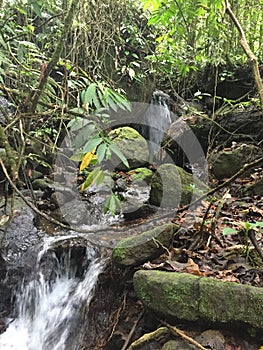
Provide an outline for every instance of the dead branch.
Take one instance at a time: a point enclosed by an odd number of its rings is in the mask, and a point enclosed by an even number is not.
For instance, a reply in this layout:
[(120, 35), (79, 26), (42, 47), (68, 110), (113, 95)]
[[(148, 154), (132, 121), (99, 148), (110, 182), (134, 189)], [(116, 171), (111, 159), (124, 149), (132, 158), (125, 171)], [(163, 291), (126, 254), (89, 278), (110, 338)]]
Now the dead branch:
[(134, 323), (133, 327), (131, 329), (123, 346), (121, 349), (122, 350), (126, 350), (129, 343), (136, 329), (136, 328), (144, 313), (144, 308), (139, 315), (137, 319)]
[(176, 327), (171, 325), (164, 321), (161, 321), (161, 323), (165, 325), (171, 332), (177, 335), (178, 335), (185, 340), (194, 345), (199, 349), (204, 350), (208, 350), (205, 348), (199, 343), (192, 338), (188, 336), (182, 331)]
[(170, 333), (170, 330), (166, 327), (161, 327), (152, 332), (144, 334), (144, 335), (135, 341), (129, 346), (127, 350), (133, 350), (140, 345), (148, 342), (154, 339), (155, 339), (161, 335), (166, 335)]
[(260, 257), (263, 262), (263, 251), (260, 247), (256, 239), (255, 235), (255, 231), (253, 229), (249, 229), (251, 230), (248, 230), (248, 236), (250, 239), (252, 243)]

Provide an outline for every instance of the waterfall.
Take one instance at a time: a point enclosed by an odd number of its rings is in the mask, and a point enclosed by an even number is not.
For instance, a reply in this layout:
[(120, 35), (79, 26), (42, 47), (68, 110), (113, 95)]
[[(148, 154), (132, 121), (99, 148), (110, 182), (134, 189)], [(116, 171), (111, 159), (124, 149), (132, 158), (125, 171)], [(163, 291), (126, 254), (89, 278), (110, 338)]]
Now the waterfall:
[(0, 337), (0, 349), (9, 350), (77, 350), (81, 349), (81, 345), (87, 325), (86, 319), (88, 307), (93, 296), (95, 286), (99, 275), (102, 271), (105, 261), (95, 249), (87, 246), (82, 269), (76, 263), (76, 258), (72, 252), (72, 248), (65, 251), (59, 256), (52, 250), (51, 255), (53, 262), (52, 274), (46, 279), (41, 267), (41, 261), (45, 253), (43, 249), (48, 249), (46, 244), (38, 255), (38, 261), (33, 279), (28, 282), (24, 282), (15, 296), (17, 317), (9, 323), (7, 330)]
[(154, 92), (152, 97), (151, 102), (144, 115), (142, 119), (142, 123), (140, 127), (140, 132), (144, 138), (148, 141), (149, 152), (150, 156), (150, 161), (154, 160), (160, 152), (161, 148), (161, 143), (163, 139), (164, 134), (168, 129), (172, 122), (170, 112), (169, 105), (169, 101), (170, 97), (166, 94), (159, 90)]

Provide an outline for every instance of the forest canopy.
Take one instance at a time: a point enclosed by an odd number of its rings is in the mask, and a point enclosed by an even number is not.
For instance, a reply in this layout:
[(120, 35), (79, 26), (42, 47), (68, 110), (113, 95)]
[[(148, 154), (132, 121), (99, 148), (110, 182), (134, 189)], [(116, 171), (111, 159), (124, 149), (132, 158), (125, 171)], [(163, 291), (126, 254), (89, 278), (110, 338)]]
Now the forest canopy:
[[(8, 100), (8, 106), (13, 112), (11, 120), (8, 110), (0, 105), (1, 113), (8, 122), (2, 131), (1, 145), (7, 144), (12, 138), (12, 146), (22, 159), (27, 145), (38, 141), (40, 150), (49, 147), (53, 153), (59, 141), (62, 130), (66, 129), (69, 121), (77, 117), (100, 115), (100, 119), (95, 120), (98, 128), (108, 119), (103, 110), (109, 108), (116, 109), (116, 105), (125, 109), (128, 101), (149, 101), (152, 91), (157, 88), (185, 99), (192, 99), (196, 92), (209, 93), (215, 96), (219, 94), (218, 84), (229, 81), (234, 82), (239, 79), (239, 67), (245, 72), (242, 82), (248, 86), (248, 92), (253, 90), (253, 79), (247, 56), (240, 44), (240, 34), (227, 12), (228, 1), (218, 0), (183, 1), (145, 0), (103, 0), (93, 1), (65, 0), (61, 1), (7, 0), (1, 2), (0, 27), (0, 88), (2, 97)], [(260, 64), (263, 54), (263, 23), (262, 0), (242, 0), (229, 2), (232, 10), (244, 30), (248, 44)], [(30, 150), (30, 157), (35, 154), (36, 150)], [(229, 94), (228, 99), (235, 98)]]

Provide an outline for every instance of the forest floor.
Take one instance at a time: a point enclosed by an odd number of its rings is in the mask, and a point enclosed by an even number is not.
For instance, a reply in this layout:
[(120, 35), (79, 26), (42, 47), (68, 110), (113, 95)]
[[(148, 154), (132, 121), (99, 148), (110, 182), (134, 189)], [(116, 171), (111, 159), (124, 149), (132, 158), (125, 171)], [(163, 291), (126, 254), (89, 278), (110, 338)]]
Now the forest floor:
[[(226, 282), (231, 282), (251, 285), (257, 287), (263, 287), (263, 198), (259, 196), (242, 197), (242, 187), (253, 180), (259, 174), (255, 173), (245, 178), (237, 178), (227, 189), (223, 189), (211, 200), (205, 200), (191, 214), (191, 224), (184, 225), (189, 218), (189, 212), (180, 211), (172, 221), (178, 224), (182, 227), (175, 235), (172, 248), (157, 259), (142, 265), (142, 269), (154, 269), (168, 271), (185, 272), (196, 275), (210, 277)], [(228, 350), (258, 350), (263, 349), (263, 337), (259, 333), (255, 336), (241, 329), (211, 326), (179, 321), (175, 326), (182, 330), (184, 335), (196, 340), (201, 346), (192, 345), (179, 334), (174, 338), (184, 342), (172, 349), (201, 349)], [(156, 331), (163, 323), (140, 303), (131, 287), (124, 295), (122, 304), (118, 312), (118, 319), (115, 325), (115, 329), (108, 344), (102, 348), (106, 350), (118, 349), (125, 350), (132, 350), (131, 343), (144, 335)], [(146, 350), (161, 350), (163, 345), (167, 340), (165, 336), (158, 337), (144, 343), (135, 349)], [(214, 180), (213, 186), (217, 187), (218, 181)]]

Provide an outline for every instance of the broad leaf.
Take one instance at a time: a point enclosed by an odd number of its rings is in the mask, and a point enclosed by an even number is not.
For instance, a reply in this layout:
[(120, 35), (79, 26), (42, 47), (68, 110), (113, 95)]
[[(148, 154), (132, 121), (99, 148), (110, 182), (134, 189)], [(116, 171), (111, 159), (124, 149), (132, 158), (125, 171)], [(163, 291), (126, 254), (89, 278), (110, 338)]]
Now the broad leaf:
[(86, 143), (83, 150), (83, 153), (85, 153), (89, 152), (99, 145), (101, 142), (102, 144), (103, 139), (100, 137), (95, 137), (97, 138), (93, 138)]
[(228, 228), (224, 228), (222, 232), (222, 234), (223, 236), (236, 234), (238, 231), (238, 230), (232, 228), (226, 227)]
[(123, 154), (115, 144), (111, 143), (109, 146), (110, 150), (116, 154), (127, 168), (129, 168), (129, 164), (126, 158)]
[(87, 167), (90, 163), (92, 159), (96, 158), (96, 153), (95, 155), (96, 148), (93, 149), (93, 150), (84, 155), (84, 158), (83, 156), (82, 161), (80, 165), (80, 171), (81, 171)]
[(95, 183), (95, 181), (101, 177), (101, 174), (102, 172), (100, 168), (95, 168), (94, 170), (90, 172), (90, 173), (83, 184), (82, 183), (81, 191), (83, 191)]
[(101, 143), (98, 147), (96, 152), (97, 158), (99, 163), (104, 159), (107, 147), (108, 146), (104, 143)]

